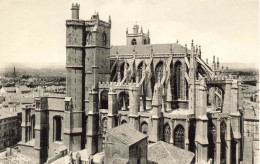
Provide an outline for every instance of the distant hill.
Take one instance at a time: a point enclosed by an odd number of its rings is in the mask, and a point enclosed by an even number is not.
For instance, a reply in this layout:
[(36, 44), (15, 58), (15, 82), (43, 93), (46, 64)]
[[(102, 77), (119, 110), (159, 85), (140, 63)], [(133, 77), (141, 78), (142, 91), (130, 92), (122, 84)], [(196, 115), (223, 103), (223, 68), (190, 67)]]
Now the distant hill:
[(59, 76), (64, 74), (65, 77), (65, 63), (0, 63), (0, 75), (3, 75), (7, 73), (13, 73), (15, 67), (16, 74), (19, 76), (19, 74), (42, 75), (48, 75), (52, 76), (59, 75)]
[(220, 67), (221, 67), (223, 66), (225, 70), (227, 66), (229, 70), (244, 71), (252, 71), (256, 72), (255, 71), (259, 72), (259, 64), (255, 63), (220, 63)]
[[(19, 63), (1, 63), (0, 61), (0, 75), (4, 75), (6, 73), (12, 73), (15, 66), (16, 70), (16, 73), (29, 74), (34, 74), (43, 75), (48, 74), (53, 75), (58, 74), (56, 75), (65, 74), (66, 70), (66, 68), (65, 63)], [(254, 63), (221, 63), (220, 66), (221, 67), (223, 66), (225, 70), (227, 66), (229, 70), (240, 71), (248, 71), (259, 72), (259, 65)], [(211, 66), (211, 62), (209, 65)]]

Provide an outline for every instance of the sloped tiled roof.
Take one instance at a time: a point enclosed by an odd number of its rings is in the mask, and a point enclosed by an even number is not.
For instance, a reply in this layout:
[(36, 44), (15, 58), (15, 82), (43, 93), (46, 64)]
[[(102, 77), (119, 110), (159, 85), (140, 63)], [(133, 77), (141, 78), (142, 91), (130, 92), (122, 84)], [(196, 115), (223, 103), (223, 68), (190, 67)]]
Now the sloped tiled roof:
[(171, 163), (172, 164), (190, 164), (192, 161), (194, 157), (194, 153), (184, 150), (173, 145), (162, 141), (158, 141), (160, 142), (157, 142), (148, 146), (148, 159), (149, 163), (167, 164)]
[(115, 158), (117, 159), (113, 159), (111, 162), (111, 164), (127, 164), (128, 162), (128, 160), (127, 159)]
[(27, 91), (31, 91), (31, 89), (26, 86), (19, 86), (19, 90), (21, 91), (25, 91), (23, 92)]
[(10, 96), (9, 103), (16, 103), (29, 104), (34, 103), (34, 98), (31, 96), (23, 97), (19, 95), (13, 95), (11, 98)]
[[(133, 45), (115, 46), (111, 47), (111, 54), (122, 54), (120, 55), (127, 54), (131, 54), (135, 53), (140, 54), (151, 54), (151, 52), (156, 53), (160, 53), (164, 54), (167, 53), (180, 54), (185, 54), (186, 52), (186, 48), (183, 46), (179, 44), (175, 43), (171, 44), (161, 44), (143, 45)], [(188, 48), (187, 53), (190, 54), (190, 50)]]
[(16, 88), (14, 87), (7, 87), (5, 88), (7, 92), (15, 92), (16, 90)]
[(245, 89), (244, 87), (242, 90), (242, 93), (253, 93), (251, 94), (256, 93), (258, 92), (258, 88), (255, 86), (247, 85)]
[(113, 136), (122, 142), (129, 146), (147, 137), (147, 135), (145, 135), (142, 133), (134, 129), (127, 124), (123, 124), (123, 125), (118, 126), (114, 128), (107, 130), (107, 133)]

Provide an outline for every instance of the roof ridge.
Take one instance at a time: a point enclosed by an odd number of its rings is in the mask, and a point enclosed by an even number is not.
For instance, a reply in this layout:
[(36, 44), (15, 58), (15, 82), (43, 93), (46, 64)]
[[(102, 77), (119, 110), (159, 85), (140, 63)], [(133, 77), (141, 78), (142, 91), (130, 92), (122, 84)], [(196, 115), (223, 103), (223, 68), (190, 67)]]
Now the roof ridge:
[[(117, 135), (113, 135), (113, 134), (112, 132), (123, 127), (130, 128), (130, 129), (135, 131), (141, 134), (139, 135), (142, 135), (142, 139), (145, 138), (149, 137), (146, 135), (145, 135), (139, 131), (133, 128), (127, 124), (124, 124), (110, 129), (108, 129), (106, 133), (108, 133), (119, 140), (123, 143), (125, 143), (125, 144), (130, 146), (134, 144), (135, 143), (129, 143), (123, 140), (118, 136)], [(125, 136), (125, 132), (124, 134), (123, 131), (120, 131), (121, 134)]]
[[(173, 161), (176, 161), (176, 159), (173, 158), (170, 152), (166, 147), (165, 144), (166, 142), (161, 142), (164, 147), (166, 150), (168, 154), (169, 154)], [(169, 143), (167, 143), (167, 144), (168, 144)], [(177, 162), (178, 162), (179, 161), (177, 161)]]
[(110, 134), (113, 135), (113, 137), (117, 138), (119, 140), (123, 143), (130, 146), (133, 144), (130, 144), (124, 141), (119, 137), (115, 135), (114, 135), (111, 133), (110, 133), (108, 132), (109, 131), (105, 132)]

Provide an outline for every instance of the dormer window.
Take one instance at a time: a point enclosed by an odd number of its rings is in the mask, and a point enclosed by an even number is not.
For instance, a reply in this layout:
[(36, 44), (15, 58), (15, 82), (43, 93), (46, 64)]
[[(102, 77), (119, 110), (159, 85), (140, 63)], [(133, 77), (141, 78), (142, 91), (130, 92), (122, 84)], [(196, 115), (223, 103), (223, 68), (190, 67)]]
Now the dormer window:
[(136, 39), (132, 39), (131, 43), (132, 45), (136, 45), (137, 44)]
[(106, 46), (107, 42), (107, 39), (106, 34), (107, 33), (103, 32), (102, 37), (102, 42), (103, 40), (102, 45), (105, 46)]

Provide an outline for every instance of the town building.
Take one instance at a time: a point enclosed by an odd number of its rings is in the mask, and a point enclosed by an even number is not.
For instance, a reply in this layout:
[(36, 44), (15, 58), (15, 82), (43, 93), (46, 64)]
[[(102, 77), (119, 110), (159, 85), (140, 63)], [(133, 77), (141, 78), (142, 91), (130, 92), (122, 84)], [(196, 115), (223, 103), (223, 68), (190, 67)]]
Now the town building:
[[(104, 154), (105, 159), (104, 163), (127, 163), (131, 164), (131, 163), (135, 164), (148, 163), (147, 151), (148, 139), (147, 141), (148, 136), (134, 129), (130, 126), (126, 124), (113, 128), (107, 130), (105, 146), (105, 156)], [(116, 161), (121, 161), (119, 162)]]
[(2, 151), (6, 149), (4, 148), (15, 146), (21, 139), (21, 125), (22, 117), (21, 108), (18, 107), (15, 111), (11, 109), (7, 108), (1, 108), (0, 111), (0, 151)]
[[(111, 135), (108, 130), (120, 125), (128, 123), (130, 127), (149, 136), (148, 143), (155, 143), (162, 141), (195, 154), (195, 163), (204, 163), (211, 159), (214, 163), (239, 163), (243, 154), (241, 122), (241, 81), (225, 74), (220, 68), (219, 60), (215, 61), (215, 57), (211, 68), (201, 57), (202, 53), (201, 47), (192, 42), (189, 46), (177, 43), (167, 44), (152, 44), (149, 32), (145, 33), (138, 25), (134, 25), (132, 34), (127, 29), (126, 34), (127, 46), (111, 46), (110, 42), (112, 22), (110, 16), (107, 22), (100, 19), (98, 13), (93, 14), (90, 20), (83, 20), (79, 19), (80, 4), (72, 4), (72, 18), (66, 21), (66, 98), (56, 97), (38, 97), (35, 101), (35, 106), (24, 106), (22, 114), (22, 140), (19, 144), (22, 154), (27, 155), (39, 163), (43, 163), (64, 151), (64, 148), (73, 153), (86, 150), (85, 157), (90, 157), (104, 151), (105, 145), (108, 144), (105, 138), (106, 131)], [(137, 152), (136, 156), (141, 156)]]

